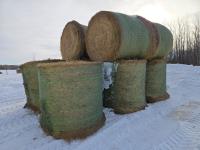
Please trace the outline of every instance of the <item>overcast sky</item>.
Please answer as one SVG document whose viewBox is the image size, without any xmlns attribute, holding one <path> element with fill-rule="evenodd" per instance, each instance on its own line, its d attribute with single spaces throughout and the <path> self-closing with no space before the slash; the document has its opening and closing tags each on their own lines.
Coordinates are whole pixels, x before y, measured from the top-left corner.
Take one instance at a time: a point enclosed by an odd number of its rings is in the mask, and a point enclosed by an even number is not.
<svg viewBox="0 0 200 150">
<path fill-rule="evenodd" d="M 162 23 L 166 23 L 177 17 L 192 15 L 200 12 L 200 0 L 0 0 L 0 64 L 20 64 L 26 62 L 26 61 L 49 58 L 61 58 L 60 54 L 59 45 L 60 38 L 63 28 L 68 21 L 75 20 L 83 24 L 87 25 L 90 18 L 97 12 L 101 10 L 107 10 L 120 12 L 132 15 L 138 14 L 143 16 L 152 21 Z"/>
</svg>

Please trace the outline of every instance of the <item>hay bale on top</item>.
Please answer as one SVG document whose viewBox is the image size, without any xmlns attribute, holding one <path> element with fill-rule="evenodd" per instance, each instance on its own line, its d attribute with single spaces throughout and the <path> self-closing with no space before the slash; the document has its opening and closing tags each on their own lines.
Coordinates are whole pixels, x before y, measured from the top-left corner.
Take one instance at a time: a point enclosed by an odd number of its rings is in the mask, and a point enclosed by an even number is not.
<svg viewBox="0 0 200 150">
<path fill-rule="evenodd" d="M 146 104 L 145 93 L 145 85 L 146 65 L 146 60 L 124 60 L 119 62 L 116 75 L 116 79 L 114 85 L 114 90 L 115 98 L 113 101 L 113 107 L 115 112 L 117 113 L 124 114 L 133 112 L 138 111 L 145 108 Z"/>
<path fill-rule="evenodd" d="M 75 21 L 70 21 L 72 22 L 67 23 L 63 30 L 60 42 L 60 47 L 62 58 L 65 60 L 72 60 L 81 59 L 79 58 L 87 57 L 85 45 L 85 31 L 86 33 L 87 26 L 82 25 Z"/>
<path fill-rule="evenodd" d="M 146 78 L 146 92 L 147 102 L 154 102 L 167 99 L 168 97 L 169 99 L 169 95 L 166 91 L 166 61 L 162 59 L 154 59 L 156 60 L 148 61 L 147 65 Z"/>
<path fill-rule="evenodd" d="M 173 36 L 170 30 L 164 26 L 160 24 L 156 23 L 153 24 L 155 25 L 157 32 L 158 30 L 159 39 L 159 43 L 155 53 L 154 57 L 152 57 L 153 59 L 158 58 L 156 59 L 166 57 L 171 50 L 172 50 L 173 44 Z"/>
<path fill-rule="evenodd" d="M 94 60 L 107 61 L 111 61 L 115 60 L 119 58 L 147 58 L 152 57 L 155 53 L 155 49 L 158 44 L 158 33 L 153 23 L 139 16 L 129 16 L 124 14 L 112 12 L 105 11 L 101 11 L 96 14 L 92 18 L 89 23 L 87 32 L 86 37 L 86 45 L 88 54 L 90 59 Z"/>
<path fill-rule="evenodd" d="M 40 90 L 41 110 L 41 114 L 40 123 L 42 128 L 48 133 L 56 138 L 72 139 L 77 138 L 82 138 L 94 132 L 100 128 L 104 124 L 105 118 L 103 111 L 102 96 L 102 67 L 101 63 L 94 62 L 78 61 L 72 61 L 70 62 L 55 63 L 49 64 L 47 63 L 38 65 L 39 69 L 39 84 Z"/>
<path fill-rule="evenodd" d="M 118 13 L 103 11 L 102 11 L 93 16 L 89 23 L 88 30 L 87 29 L 86 42 L 87 50 L 89 57 L 93 60 L 97 60 L 110 61 L 114 60 L 118 58 L 124 58 L 132 56 L 140 56 L 144 55 L 145 52 L 148 47 L 149 43 L 148 31 L 142 22 L 135 16 L 133 17 Z"/>
<path fill-rule="evenodd" d="M 40 110 L 39 92 L 38 78 L 38 74 L 37 65 L 38 63 L 53 62 L 62 61 L 60 60 L 45 60 L 41 61 L 33 61 L 25 63 L 20 66 L 20 70 L 22 71 L 23 81 L 25 92 L 27 98 L 27 102 L 25 106 L 26 107 L 30 108 L 34 111 L 39 112 Z"/>
<path fill-rule="evenodd" d="M 87 32 L 86 37 L 86 44 L 87 50 L 89 57 L 93 60 L 108 61 L 112 61 L 117 59 L 128 58 L 140 58 L 145 59 L 143 58 L 149 59 L 165 57 L 171 48 L 172 47 L 173 39 L 171 32 L 165 27 L 159 24 L 151 22 L 144 18 L 140 16 L 129 16 L 124 14 L 112 12 L 105 11 L 101 11 L 96 14 L 92 18 L 89 23 Z"/>
</svg>

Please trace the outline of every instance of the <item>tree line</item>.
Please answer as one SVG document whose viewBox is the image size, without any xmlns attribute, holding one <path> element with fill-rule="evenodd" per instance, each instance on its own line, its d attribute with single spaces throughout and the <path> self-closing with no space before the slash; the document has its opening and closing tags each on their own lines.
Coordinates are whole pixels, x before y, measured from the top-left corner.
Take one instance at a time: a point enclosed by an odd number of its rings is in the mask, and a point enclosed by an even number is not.
<svg viewBox="0 0 200 150">
<path fill-rule="evenodd" d="M 199 16 L 195 16 L 192 20 L 191 18 L 185 19 L 186 18 L 178 19 L 168 25 L 168 26 L 171 31 L 173 35 L 174 41 L 173 46 L 173 50 L 169 53 L 168 58 L 168 62 L 171 63 L 189 64 L 196 65 L 200 65 L 200 14 Z"/>
</svg>

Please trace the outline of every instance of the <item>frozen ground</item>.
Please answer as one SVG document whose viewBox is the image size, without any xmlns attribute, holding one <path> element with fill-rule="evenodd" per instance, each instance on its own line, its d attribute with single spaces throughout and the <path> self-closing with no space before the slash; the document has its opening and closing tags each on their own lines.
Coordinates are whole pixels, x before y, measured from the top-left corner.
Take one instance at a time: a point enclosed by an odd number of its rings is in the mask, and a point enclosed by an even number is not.
<svg viewBox="0 0 200 150">
<path fill-rule="evenodd" d="M 127 115 L 115 115 L 111 109 L 104 109 L 107 118 L 105 126 L 96 133 L 84 140 L 77 140 L 69 143 L 63 140 L 55 140 L 51 137 L 45 135 L 39 126 L 38 120 L 38 116 L 36 116 L 29 110 L 22 108 L 25 103 L 25 97 L 23 88 L 21 75 L 9 70 L 8 75 L 3 71 L 4 74 L 0 75 L 0 149 L 3 150 L 57 150 L 63 150 L 61 149 L 70 150 L 74 149 L 79 150 L 155 150 L 200 150 L 200 67 L 196 67 L 184 65 L 168 65 L 167 76 L 167 85 L 171 98 L 166 101 L 160 102 L 153 104 L 149 104 L 145 110 Z"/>
</svg>

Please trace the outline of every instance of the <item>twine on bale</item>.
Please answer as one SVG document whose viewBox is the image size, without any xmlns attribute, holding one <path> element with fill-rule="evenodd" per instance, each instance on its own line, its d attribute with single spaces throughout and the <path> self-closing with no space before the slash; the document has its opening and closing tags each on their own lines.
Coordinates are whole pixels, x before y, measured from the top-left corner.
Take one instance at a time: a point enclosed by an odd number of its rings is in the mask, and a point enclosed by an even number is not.
<svg viewBox="0 0 200 150">
<path fill-rule="evenodd" d="M 82 25 L 75 21 L 70 21 L 72 22 L 67 23 L 63 30 L 60 42 L 60 47 L 62 58 L 65 60 L 69 60 L 84 59 L 88 57 L 86 53 L 85 38 L 85 34 L 87 27 L 87 26 Z"/>
<path fill-rule="evenodd" d="M 24 107 L 26 108 L 26 107 L 31 109 L 35 112 L 40 112 L 39 92 L 38 77 L 38 72 L 37 67 L 38 63 L 57 62 L 62 60 L 54 59 L 50 60 L 50 59 L 48 60 L 34 61 L 28 62 L 24 64 L 21 65 L 20 68 L 22 72 L 23 79 L 25 92 L 27 98 L 27 102 Z"/>
<path fill-rule="evenodd" d="M 68 62 L 50 63 L 38 64 L 39 72 L 39 84 L 40 90 L 41 110 L 41 114 L 40 123 L 45 132 L 57 138 L 63 138 L 69 140 L 77 138 L 83 138 L 93 133 L 103 126 L 105 119 L 103 111 L 102 92 L 102 64 L 97 62 L 79 61 L 72 61 Z"/>
<path fill-rule="evenodd" d="M 114 91 L 115 97 L 113 101 L 113 106 L 115 114 L 116 113 L 123 114 L 130 113 L 144 109 L 146 105 L 145 92 L 145 84 L 146 64 L 146 60 L 120 60 L 118 66 L 116 75 L 116 79 L 114 85 Z"/>
<path fill-rule="evenodd" d="M 162 59 L 156 59 L 147 62 L 146 85 L 146 94 L 147 102 L 153 103 L 154 102 L 164 100 L 169 98 L 169 94 L 166 91 L 166 61 Z"/>
</svg>

